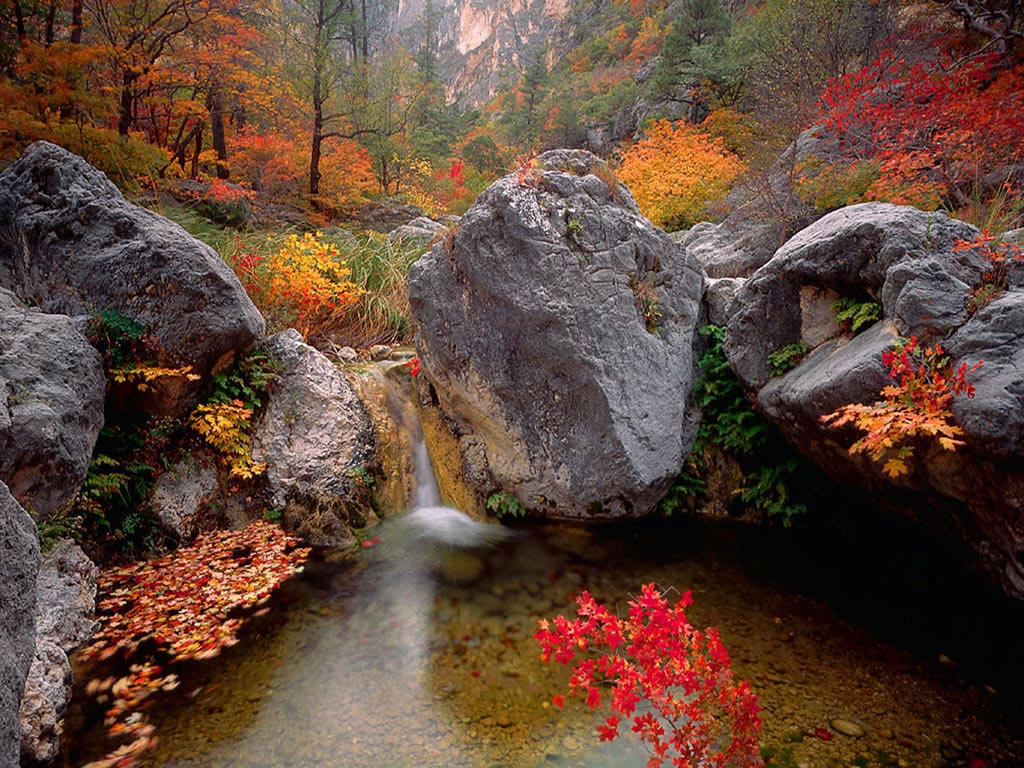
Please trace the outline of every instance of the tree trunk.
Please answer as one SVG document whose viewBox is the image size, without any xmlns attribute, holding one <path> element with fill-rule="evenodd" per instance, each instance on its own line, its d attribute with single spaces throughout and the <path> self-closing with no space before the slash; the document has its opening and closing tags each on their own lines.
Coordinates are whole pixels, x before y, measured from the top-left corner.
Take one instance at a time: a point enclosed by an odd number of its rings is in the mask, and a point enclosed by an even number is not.
<svg viewBox="0 0 1024 768">
<path fill-rule="evenodd" d="M 83 24 L 82 16 L 83 12 L 83 0 L 73 0 L 72 9 L 72 21 L 70 41 L 76 44 L 81 43 Z"/>
<path fill-rule="evenodd" d="M 190 176 L 193 178 L 198 178 L 199 172 L 199 160 L 202 149 L 203 137 L 203 132 L 201 124 L 195 132 L 195 146 L 191 164 Z"/>
<path fill-rule="evenodd" d="M 25 43 L 26 33 L 23 11 L 19 0 L 12 0 L 12 4 L 16 23 L 16 31 L 19 43 L 19 47 Z"/>
<path fill-rule="evenodd" d="M 213 146 L 217 157 L 216 172 L 217 178 L 225 180 L 229 178 L 229 169 L 227 165 L 228 156 L 226 142 L 220 91 L 215 87 L 208 96 L 208 107 L 210 116 Z"/>
<path fill-rule="evenodd" d="M 134 84 L 135 78 L 130 71 L 124 70 L 122 77 L 122 88 L 120 96 L 120 100 L 118 130 L 119 135 L 125 136 L 128 135 L 132 122 L 133 115 L 134 89 Z"/>
<path fill-rule="evenodd" d="M 314 116 L 311 143 L 309 193 L 311 197 L 317 196 L 319 192 L 321 147 L 323 130 L 323 121 L 322 102 L 320 90 L 320 70 L 315 68 L 313 86 L 313 97 Z"/>
<path fill-rule="evenodd" d="M 45 44 L 48 48 L 54 41 L 54 30 L 57 5 L 56 0 L 50 0 L 45 22 Z"/>
<path fill-rule="evenodd" d="M 368 31 L 367 8 L 367 4 L 366 0 L 361 0 L 361 20 L 362 42 L 362 51 L 364 63 L 368 61 Z"/>
</svg>

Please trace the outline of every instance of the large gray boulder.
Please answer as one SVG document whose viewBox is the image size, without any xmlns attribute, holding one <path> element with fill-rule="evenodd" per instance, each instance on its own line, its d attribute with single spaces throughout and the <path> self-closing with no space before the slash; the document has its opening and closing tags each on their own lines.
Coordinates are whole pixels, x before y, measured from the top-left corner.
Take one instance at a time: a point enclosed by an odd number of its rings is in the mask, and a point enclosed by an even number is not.
<svg viewBox="0 0 1024 768">
<path fill-rule="evenodd" d="M 36 581 L 39 565 L 39 543 L 35 525 L 29 516 L 14 499 L 5 485 L 0 481 L 0 606 L 0 767 L 11 768 L 19 765 L 20 733 L 18 713 L 26 678 L 33 656 L 35 641 Z"/>
<path fill-rule="evenodd" d="M 587 152 L 558 150 L 542 154 L 533 170 L 499 179 L 473 204 L 449 243 L 438 244 L 410 269 L 409 292 L 423 379 L 462 443 L 472 440 L 477 449 L 463 454 L 482 454 L 466 474 L 478 478 L 477 491 L 484 495 L 499 490 L 513 493 L 525 506 L 559 518 L 611 518 L 642 515 L 651 510 L 677 474 L 692 441 L 687 403 L 694 377 L 694 334 L 698 321 L 704 276 L 698 264 L 641 215 L 626 186 L 611 179 L 604 162 Z"/>
<path fill-rule="evenodd" d="M 349 380 L 326 356 L 304 342 L 297 331 L 289 330 L 267 339 L 268 350 L 280 364 L 280 378 L 272 384 L 265 413 L 254 434 L 253 459 L 266 464 L 266 478 L 274 506 L 284 512 L 285 524 L 314 545 L 340 547 L 354 544 L 350 525 L 358 522 L 366 486 L 365 481 L 374 458 L 374 428 L 370 417 Z"/>
<path fill-rule="evenodd" d="M 725 344 L 726 353 L 739 378 L 750 387 L 762 387 L 772 375 L 767 356 L 786 345 L 803 342 L 813 347 L 827 336 L 831 302 L 840 297 L 877 301 L 904 336 L 941 338 L 967 319 L 966 299 L 986 268 L 985 260 L 973 251 L 953 251 L 957 240 L 973 240 L 980 233 L 972 226 L 937 213 L 883 203 L 866 203 L 837 210 L 797 233 L 778 250 L 771 260 L 743 285 L 733 302 L 736 310 L 730 322 Z"/>
<path fill-rule="evenodd" d="M 10 288 L 22 299 L 49 312 L 78 316 L 112 309 L 146 326 L 158 338 L 168 364 L 192 366 L 193 372 L 202 376 L 228 368 L 238 351 L 247 349 L 264 334 L 265 323 L 232 271 L 214 251 L 165 218 L 127 202 L 105 175 L 77 156 L 48 142 L 36 142 L 0 176 L 0 287 Z"/>
<path fill-rule="evenodd" d="M 104 422 L 103 409 L 105 382 L 100 356 L 67 316 L 48 314 L 23 306 L 11 292 L 0 289 L 0 478 L 25 508 L 43 518 L 59 508 L 76 493 L 85 477 L 95 444 Z"/>
<path fill-rule="evenodd" d="M 68 657 L 71 652 L 88 641 L 95 630 L 94 616 L 98 569 L 78 546 L 70 540 L 61 540 L 44 554 L 37 581 L 37 599 L 35 625 L 35 650 L 20 708 L 22 762 L 26 764 L 51 764 L 58 754 L 64 714 L 70 701 L 72 689 L 72 672 Z"/>
<path fill-rule="evenodd" d="M 1018 521 L 1024 518 L 1024 390 L 1019 372 L 1024 364 L 1024 269 L 1011 269 L 1008 290 L 970 317 L 966 302 L 991 265 L 977 250 L 957 249 L 957 241 L 972 241 L 980 234 L 974 227 L 939 214 L 886 204 L 862 204 L 834 211 L 794 236 L 740 288 L 733 300 L 724 350 L 738 377 L 755 392 L 762 411 L 796 447 L 837 479 L 870 490 L 884 504 L 917 517 L 927 514 L 930 527 L 947 535 L 955 549 L 1011 595 L 1024 598 L 1024 534 Z M 965 445 L 950 453 L 930 440 L 917 441 L 908 474 L 894 480 L 883 475 L 880 463 L 847 451 L 858 433 L 823 425 L 819 418 L 848 403 L 873 403 L 890 381 L 880 356 L 900 337 L 915 337 L 928 346 L 940 341 L 955 365 L 985 362 L 969 376 L 977 395 L 954 397 L 953 418 L 964 431 Z M 840 296 L 878 302 L 883 317 L 854 338 L 840 334 L 829 304 Z M 773 378 L 767 355 L 785 345 L 805 343 L 810 352 L 794 369 Z"/>
</svg>

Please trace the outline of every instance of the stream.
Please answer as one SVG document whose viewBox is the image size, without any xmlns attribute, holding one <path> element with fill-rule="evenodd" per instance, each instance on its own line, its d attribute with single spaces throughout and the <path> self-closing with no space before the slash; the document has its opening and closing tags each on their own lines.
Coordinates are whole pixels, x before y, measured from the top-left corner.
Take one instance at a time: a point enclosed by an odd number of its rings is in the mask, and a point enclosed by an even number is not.
<svg viewBox="0 0 1024 768">
<path fill-rule="evenodd" d="M 620 768 L 645 766 L 647 755 L 628 733 L 612 744 L 600 743 L 593 730 L 603 717 L 567 695 L 564 710 L 551 706 L 552 696 L 567 693 L 567 670 L 556 664 L 542 664 L 532 634 L 539 618 L 573 613 L 575 593 L 584 588 L 619 611 L 644 582 L 693 591 L 695 603 L 687 612 L 695 626 L 718 626 L 739 677 L 750 680 L 763 708 L 762 744 L 776 768 L 1021 768 L 1024 764 L 1024 718 L 1021 711 L 1021 611 L 950 568 L 914 531 L 875 534 L 802 532 L 685 518 L 587 529 L 554 524 L 508 529 L 476 522 L 440 504 L 425 444 L 417 431 L 414 453 L 417 484 L 414 512 L 386 520 L 366 533 L 379 541 L 343 563 L 314 560 L 276 596 L 272 613 L 254 621 L 242 632 L 242 642 L 212 662 L 183 668 L 183 683 L 150 713 L 161 741 L 147 764 L 164 768 L 357 768 L 581 766 Z M 830 724 L 847 720 L 860 735 L 845 735 Z"/>
</svg>

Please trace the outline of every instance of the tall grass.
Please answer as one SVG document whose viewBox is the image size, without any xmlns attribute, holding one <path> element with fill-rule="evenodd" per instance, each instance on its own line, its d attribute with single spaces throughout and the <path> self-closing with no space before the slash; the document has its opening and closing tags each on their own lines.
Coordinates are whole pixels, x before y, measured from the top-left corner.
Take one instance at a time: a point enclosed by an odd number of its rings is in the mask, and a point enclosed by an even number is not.
<svg viewBox="0 0 1024 768">
<path fill-rule="evenodd" d="M 426 249 L 419 246 L 391 241 L 385 236 L 374 233 L 366 233 L 353 241 L 337 243 L 351 272 L 350 279 L 366 291 L 358 304 L 348 312 L 350 320 L 344 330 L 346 343 L 352 346 L 365 346 L 381 343 L 401 343 L 411 341 L 412 333 L 407 284 L 408 269 Z"/>
<path fill-rule="evenodd" d="M 352 233 L 329 229 L 322 237 L 337 245 L 341 259 L 351 271 L 349 279 L 365 291 L 359 301 L 348 310 L 342 327 L 332 334 L 331 343 L 356 347 L 411 342 L 412 332 L 406 280 L 409 268 L 426 249 L 414 244 L 393 242 L 384 235 L 373 232 Z M 234 266 L 242 254 L 257 254 L 265 257 L 280 249 L 287 237 L 297 232 L 292 229 L 271 231 L 261 230 L 238 231 L 224 228 L 203 217 L 192 208 L 178 205 L 162 205 L 157 212 L 179 224 L 193 236 L 214 248 L 228 264 Z M 285 328 L 269 327 L 268 332 L 277 332 Z"/>
</svg>

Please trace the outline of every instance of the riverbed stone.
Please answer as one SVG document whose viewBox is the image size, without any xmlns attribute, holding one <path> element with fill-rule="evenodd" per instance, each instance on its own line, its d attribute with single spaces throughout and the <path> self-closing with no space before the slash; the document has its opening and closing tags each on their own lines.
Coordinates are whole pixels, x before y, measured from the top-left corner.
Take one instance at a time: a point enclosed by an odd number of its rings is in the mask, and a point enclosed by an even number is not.
<svg viewBox="0 0 1024 768">
<path fill-rule="evenodd" d="M 100 356 L 67 316 L 45 313 L 25 305 L 12 293 L 0 288 L 0 478 L 24 507 L 43 519 L 65 504 L 78 490 L 85 477 L 95 444 L 104 421 L 105 380 Z"/>
<path fill-rule="evenodd" d="M 841 734 L 848 736 L 857 738 L 865 736 L 867 732 L 864 727 L 853 721 L 842 718 L 837 718 L 830 721 L 832 729 Z"/>
<path fill-rule="evenodd" d="M 476 487 L 484 499 L 497 488 L 513 494 L 526 506 L 550 517 L 591 519 L 636 516 L 650 512 L 677 474 L 693 440 L 693 425 L 687 406 L 695 369 L 693 349 L 704 279 L 698 262 L 642 217 L 626 186 L 610 180 L 604 162 L 585 151 L 546 152 L 524 178 L 512 173 L 491 186 L 465 215 L 451 240 L 436 245 L 410 269 L 409 290 L 423 386 L 440 407 L 457 438 L 474 434 L 482 443 L 491 480 Z"/>
<path fill-rule="evenodd" d="M 82 316 L 112 310 L 143 324 L 159 340 L 161 364 L 189 367 L 201 377 L 227 369 L 238 353 L 246 350 L 264 335 L 265 323 L 231 269 L 215 251 L 166 218 L 126 201 L 108 177 L 78 156 L 47 141 L 34 142 L 15 163 L 0 174 L 0 286 L 10 289 L 23 300 L 48 312 Z M 175 379 L 158 400 L 163 410 L 182 410 L 197 397 L 204 383 Z"/>
<path fill-rule="evenodd" d="M 270 387 L 267 407 L 253 437 L 253 457 L 256 462 L 265 462 L 267 483 L 273 505 L 284 512 L 285 523 L 311 543 L 319 546 L 348 547 L 355 545 L 351 526 L 365 510 L 369 489 L 362 480 L 374 461 L 374 425 L 354 387 L 338 367 L 316 349 L 304 343 L 298 331 L 288 330 L 267 339 L 267 349 L 280 365 L 279 377 Z"/>
<path fill-rule="evenodd" d="M 177 537 L 180 543 L 188 543 L 198 534 L 198 514 L 217 488 L 218 476 L 216 465 L 207 458 L 190 457 L 174 464 L 156 479 L 150 501 L 151 507 L 163 526 Z"/>
<path fill-rule="evenodd" d="M 33 658 L 35 642 L 36 584 L 39 565 L 39 542 L 35 524 L 30 517 L 14 498 L 4 483 L 0 481 L 0 584 L 4 590 L 0 602 L 0 767 L 9 768 L 19 765 L 20 744 L 19 709 L 25 686 L 25 680 Z"/>
</svg>

